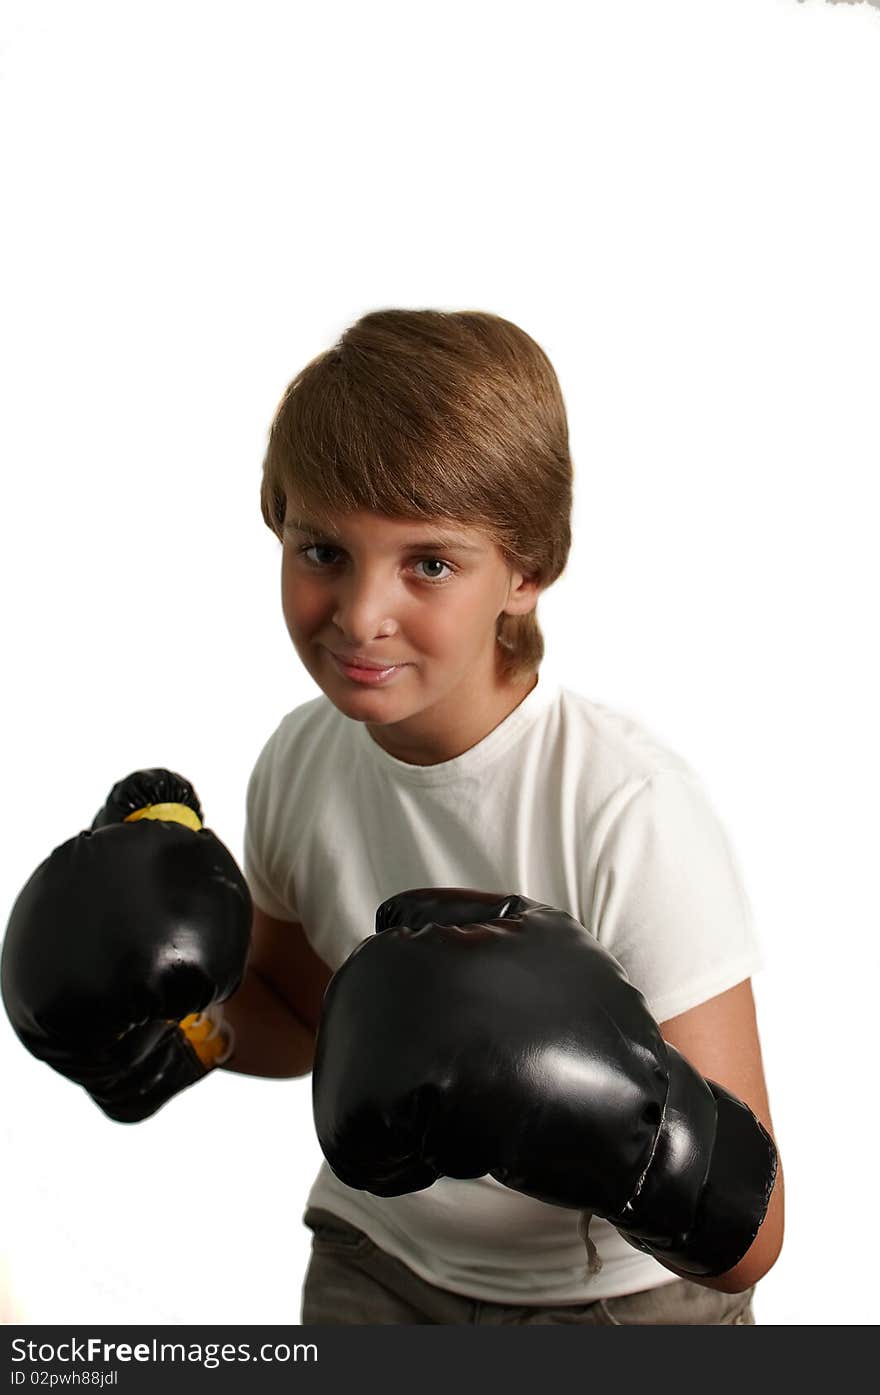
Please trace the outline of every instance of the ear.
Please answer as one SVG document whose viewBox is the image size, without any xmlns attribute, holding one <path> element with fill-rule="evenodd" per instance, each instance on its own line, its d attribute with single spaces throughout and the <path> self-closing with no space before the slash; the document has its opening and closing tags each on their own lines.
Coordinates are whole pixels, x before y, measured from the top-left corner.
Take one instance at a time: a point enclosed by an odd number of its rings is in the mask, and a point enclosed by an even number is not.
<svg viewBox="0 0 880 1395">
<path fill-rule="evenodd" d="M 537 604 L 540 593 L 543 588 L 538 574 L 528 576 L 512 570 L 510 574 L 507 600 L 503 608 L 502 613 L 513 615 L 525 614 L 533 610 Z"/>
</svg>

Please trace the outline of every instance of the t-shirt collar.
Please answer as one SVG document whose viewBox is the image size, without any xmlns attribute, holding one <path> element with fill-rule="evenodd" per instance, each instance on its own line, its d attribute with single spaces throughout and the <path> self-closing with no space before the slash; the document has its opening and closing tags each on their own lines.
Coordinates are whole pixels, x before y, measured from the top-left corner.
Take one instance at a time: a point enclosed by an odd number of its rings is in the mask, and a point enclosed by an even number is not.
<svg viewBox="0 0 880 1395">
<path fill-rule="evenodd" d="M 503 754 L 559 698 L 560 682 L 545 658 L 540 665 L 537 683 L 511 712 L 491 731 L 472 747 L 452 759 L 425 766 L 412 764 L 390 754 L 373 739 L 365 723 L 355 722 L 357 743 L 369 759 L 395 777 L 412 784 L 429 785 L 446 783 L 462 776 L 471 776 L 478 773 Z"/>
</svg>

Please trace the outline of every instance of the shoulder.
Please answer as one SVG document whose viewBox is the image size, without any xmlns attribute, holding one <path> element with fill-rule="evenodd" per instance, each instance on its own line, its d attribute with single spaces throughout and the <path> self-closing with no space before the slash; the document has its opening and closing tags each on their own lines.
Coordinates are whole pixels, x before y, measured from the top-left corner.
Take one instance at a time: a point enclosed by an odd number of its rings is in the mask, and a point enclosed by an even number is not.
<svg viewBox="0 0 880 1395">
<path fill-rule="evenodd" d="M 321 695 L 297 706 L 282 717 L 270 739 L 283 746 L 296 740 L 302 735 L 325 727 L 342 716 L 325 695 Z"/>
<path fill-rule="evenodd" d="M 323 694 L 316 698 L 299 705 L 284 715 L 261 747 L 251 774 L 251 783 L 267 779 L 273 772 L 285 777 L 294 769 L 301 770 L 308 761 L 332 751 L 340 736 L 345 719 Z M 333 740 L 334 732 L 338 734 L 337 741 Z"/>
<path fill-rule="evenodd" d="M 687 760 L 641 718 L 622 708 L 612 706 L 589 697 L 567 686 L 560 686 L 557 706 L 561 733 L 567 753 L 581 761 L 593 786 L 599 785 L 605 794 L 618 789 L 625 800 L 662 775 L 682 776 L 687 781 L 696 781 L 697 775 Z"/>
<path fill-rule="evenodd" d="M 327 789 L 333 790 L 339 785 L 327 763 L 332 761 L 334 718 L 345 720 L 324 696 L 305 702 L 284 715 L 262 745 L 247 782 L 244 851 L 245 870 L 256 903 L 262 904 L 264 911 L 286 921 L 298 918 L 294 909 L 299 901 L 291 873 L 293 855 L 301 853 L 313 831 L 315 811 Z"/>
</svg>

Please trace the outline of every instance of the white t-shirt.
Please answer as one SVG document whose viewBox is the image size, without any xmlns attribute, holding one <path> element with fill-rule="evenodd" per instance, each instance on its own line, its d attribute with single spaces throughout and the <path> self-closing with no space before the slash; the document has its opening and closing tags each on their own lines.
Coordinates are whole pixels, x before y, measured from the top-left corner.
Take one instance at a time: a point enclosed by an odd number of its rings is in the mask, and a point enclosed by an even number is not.
<svg viewBox="0 0 880 1395">
<path fill-rule="evenodd" d="M 428 766 L 411 765 L 383 751 L 363 724 L 345 716 L 322 694 L 284 716 L 257 759 L 248 787 L 244 869 L 254 902 L 273 917 L 300 922 L 317 955 L 334 971 L 374 928 L 376 908 L 392 894 L 411 888 L 451 886 L 520 894 L 571 913 L 616 957 L 660 1024 L 753 975 L 764 963 L 735 855 L 693 771 L 637 722 L 562 686 L 544 661 L 536 688 L 479 743 L 454 759 Z M 471 1180 L 443 1178 L 417 1193 L 384 1199 L 345 1186 L 323 1162 L 307 1199 L 353 1224 L 429 1282 L 473 1298 L 511 1304 L 562 1305 L 618 1295 L 676 1280 L 659 1262 L 633 1248 L 607 1223 L 594 1217 L 589 1231 L 603 1265 L 590 1275 L 576 1211 L 528 1198 L 487 1177 Z"/>
</svg>

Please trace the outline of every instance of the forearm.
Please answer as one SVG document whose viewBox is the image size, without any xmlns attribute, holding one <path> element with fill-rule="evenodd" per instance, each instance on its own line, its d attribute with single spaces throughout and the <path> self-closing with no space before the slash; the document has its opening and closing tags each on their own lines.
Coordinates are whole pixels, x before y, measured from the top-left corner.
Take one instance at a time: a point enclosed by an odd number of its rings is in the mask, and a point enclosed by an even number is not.
<svg viewBox="0 0 880 1395">
<path fill-rule="evenodd" d="M 683 1273 L 670 1264 L 663 1265 L 674 1273 L 693 1282 L 722 1292 L 735 1293 L 742 1292 L 756 1284 L 773 1266 L 781 1250 L 784 1232 L 784 1181 L 782 1163 L 779 1157 L 777 1174 L 764 1220 L 750 1248 L 735 1267 L 716 1277 L 703 1277 Z M 664 1261 L 658 1256 L 659 1263 Z"/>
<path fill-rule="evenodd" d="M 650 1254 L 674 1274 L 722 1291 L 739 1292 L 751 1286 L 774 1262 L 781 1240 L 777 1195 L 778 1152 L 770 1129 L 746 1103 L 717 1081 L 704 1077 L 681 1052 L 667 1042 L 668 1087 L 659 1130 L 653 1144 L 650 1163 L 623 1210 L 604 1215 L 634 1247 Z M 777 1202 L 773 1221 L 767 1220 L 774 1194 Z"/>
<path fill-rule="evenodd" d="M 315 1034 L 299 1020 L 288 1005 L 257 972 L 248 967 L 241 985 L 233 996 L 220 1005 L 223 1018 L 233 1029 L 235 1036 L 234 1051 L 221 1068 L 241 1073 L 272 1078 L 302 1077 L 311 1071 L 314 1058 Z"/>
</svg>

